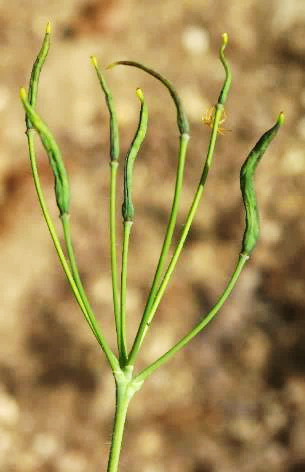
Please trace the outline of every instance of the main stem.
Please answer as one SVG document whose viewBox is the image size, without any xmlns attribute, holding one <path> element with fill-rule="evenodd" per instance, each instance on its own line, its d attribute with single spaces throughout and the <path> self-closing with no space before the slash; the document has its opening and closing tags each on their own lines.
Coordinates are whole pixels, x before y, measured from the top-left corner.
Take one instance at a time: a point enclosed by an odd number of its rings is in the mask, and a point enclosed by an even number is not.
<svg viewBox="0 0 305 472">
<path fill-rule="evenodd" d="M 132 376 L 133 367 L 129 366 L 122 369 L 118 369 L 113 371 L 116 384 L 116 400 L 115 417 L 113 427 L 112 439 L 107 470 L 107 472 L 117 472 L 118 468 L 122 444 L 122 442 L 128 407 L 130 401 L 134 394 L 141 388 L 143 381 L 135 381 Z"/>
<path fill-rule="evenodd" d="M 116 401 L 115 416 L 112 435 L 112 440 L 107 471 L 108 472 L 117 472 L 118 468 L 121 450 L 125 424 L 130 397 L 126 385 L 116 382 Z"/>
</svg>

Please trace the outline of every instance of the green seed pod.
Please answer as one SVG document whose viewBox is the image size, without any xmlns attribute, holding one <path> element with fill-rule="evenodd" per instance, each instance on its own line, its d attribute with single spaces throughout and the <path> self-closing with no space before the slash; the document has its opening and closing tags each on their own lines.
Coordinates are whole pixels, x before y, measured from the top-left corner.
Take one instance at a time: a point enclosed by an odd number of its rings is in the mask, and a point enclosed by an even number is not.
<svg viewBox="0 0 305 472">
<path fill-rule="evenodd" d="M 241 169 L 240 176 L 240 186 L 246 214 L 245 217 L 246 226 L 243 238 L 242 247 L 242 253 L 249 255 L 255 247 L 259 236 L 259 216 L 256 199 L 256 195 L 253 180 L 256 168 L 260 160 L 271 142 L 276 135 L 279 128 L 284 123 L 284 114 L 280 112 L 276 123 L 271 129 L 264 133 L 248 156 Z"/>
<path fill-rule="evenodd" d="M 50 45 L 51 23 L 47 22 L 46 30 L 43 42 L 41 48 L 35 61 L 32 69 L 28 93 L 28 100 L 31 106 L 35 109 L 37 100 L 38 88 L 39 79 L 41 71 L 48 53 Z M 31 129 L 33 127 L 30 120 L 28 116 L 26 116 L 26 125 L 27 129 Z"/>
<path fill-rule="evenodd" d="M 120 149 L 119 138 L 119 134 L 117 118 L 113 100 L 112 94 L 103 75 L 100 70 L 98 64 L 97 60 L 95 56 L 91 56 L 92 63 L 95 68 L 103 93 L 104 93 L 106 102 L 110 117 L 110 157 L 111 161 L 118 161 Z"/>
<path fill-rule="evenodd" d="M 218 103 L 224 105 L 225 102 L 227 98 L 228 92 L 230 88 L 232 80 L 232 77 L 231 68 L 224 55 L 224 52 L 226 47 L 228 43 L 228 34 L 223 32 L 222 37 L 223 41 L 221 47 L 220 46 L 219 56 L 225 70 L 226 76 L 224 84 L 221 91 L 218 99 Z"/>
<path fill-rule="evenodd" d="M 129 150 L 127 154 L 125 159 L 124 170 L 124 199 L 122 207 L 122 215 L 124 221 L 133 221 L 134 213 L 134 209 L 132 201 L 132 180 L 134 163 L 139 151 L 140 147 L 144 140 L 146 133 L 147 129 L 148 117 L 148 112 L 146 103 L 144 97 L 143 91 L 139 88 L 135 91 L 141 103 L 141 106 L 139 122 L 137 130 Z"/>
<path fill-rule="evenodd" d="M 57 205 L 61 216 L 69 213 L 70 192 L 67 173 L 63 161 L 60 150 L 52 134 L 45 123 L 41 119 L 37 112 L 33 108 L 30 104 L 27 96 L 26 91 L 23 87 L 20 91 L 20 97 L 27 115 L 29 118 L 33 127 L 35 128 L 39 135 L 42 143 L 48 155 L 49 160 L 55 179 L 55 192 Z"/>
<path fill-rule="evenodd" d="M 179 130 L 181 135 L 184 134 L 189 134 L 189 125 L 187 117 L 183 107 L 182 101 L 173 85 L 165 78 L 160 74 L 152 69 L 140 63 L 133 61 L 118 61 L 107 66 L 107 70 L 108 69 L 112 68 L 118 65 L 126 65 L 138 68 L 146 72 L 150 75 L 154 77 L 162 83 L 168 90 L 175 104 L 177 112 L 177 122 Z"/>
</svg>

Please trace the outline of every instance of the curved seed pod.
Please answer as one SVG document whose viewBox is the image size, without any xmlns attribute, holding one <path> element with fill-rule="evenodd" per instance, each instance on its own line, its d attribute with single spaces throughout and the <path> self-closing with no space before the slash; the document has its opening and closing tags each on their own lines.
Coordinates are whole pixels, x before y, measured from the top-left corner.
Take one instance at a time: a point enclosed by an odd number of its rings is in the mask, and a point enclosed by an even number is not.
<svg viewBox="0 0 305 472">
<path fill-rule="evenodd" d="M 224 55 L 224 52 L 226 47 L 228 43 L 228 34 L 223 32 L 222 37 L 223 41 L 219 51 L 219 56 L 225 70 L 226 76 L 224 84 L 221 91 L 218 99 L 218 103 L 224 105 L 225 102 L 231 85 L 232 79 L 232 77 L 231 68 Z"/>
<path fill-rule="evenodd" d="M 49 50 L 50 45 L 51 23 L 47 22 L 46 30 L 43 42 L 41 48 L 35 61 L 32 69 L 28 93 L 28 100 L 31 106 L 35 109 L 37 99 L 38 89 L 38 85 L 40 74 Z M 28 116 L 26 116 L 26 125 L 27 129 L 31 129 L 33 127 L 30 120 Z"/>
<path fill-rule="evenodd" d="M 63 161 L 60 150 L 52 134 L 45 123 L 41 119 L 37 112 L 33 108 L 30 104 L 27 97 L 26 91 L 23 87 L 20 91 L 20 97 L 27 115 L 29 118 L 33 127 L 35 128 L 39 135 L 42 143 L 48 155 L 50 164 L 55 178 L 55 192 L 57 205 L 61 216 L 69 213 L 70 192 L 67 173 Z"/>
<path fill-rule="evenodd" d="M 178 94 L 171 82 L 169 81 L 160 74 L 152 69 L 140 63 L 134 61 L 130 61 L 126 60 L 127 61 L 118 61 L 111 64 L 107 66 L 107 70 L 108 69 L 112 68 L 118 65 L 126 65 L 138 68 L 146 72 L 161 82 L 168 90 L 175 104 L 177 112 L 177 124 L 181 135 L 182 134 L 189 134 L 189 125 L 187 117 L 185 112 L 183 106 L 181 99 Z"/>
<path fill-rule="evenodd" d="M 278 117 L 277 121 L 271 129 L 264 133 L 248 156 L 241 169 L 240 174 L 240 186 L 246 214 L 246 226 L 243 238 L 242 247 L 242 253 L 249 255 L 253 251 L 259 236 L 259 217 L 256 199 L 256 195 L 253 180 L 256 168 L 267 148 L 277 133 L 278 129 L 284 123 L 284 114 L 281 112 Z"/>
<path fill-rule="evenodd" d="M 111 161 L 118 161 L 120 149 L 118 123 L 116 113 L 113 100 L 112 94 L 103 75 L 100 70 L 97 60 L 95 56 L 91 56 L 92 63 L 95 68 L 103 93 L 104 93 L 106 102 L 110 117 L 110 157 Z"/>
<path fill-rule="evenodd" d="M 135 91 L 141 103 L 140 117 L 137 130 L 129 150 L 127 154 L 125 159 L 124 170 L 124 199 L 122 207 L 122 214 L 124 222 L 129 221 L 133 221 L 134 213 L 134 209 L 132 201 L 132 184 L 133 166 L 141 145 L 143 143 L 146 133 L 147 129 L 148 117 L 148 112 L 146 103 L 144 97 L 143 91 L 139 88 Z"/>
</svg>

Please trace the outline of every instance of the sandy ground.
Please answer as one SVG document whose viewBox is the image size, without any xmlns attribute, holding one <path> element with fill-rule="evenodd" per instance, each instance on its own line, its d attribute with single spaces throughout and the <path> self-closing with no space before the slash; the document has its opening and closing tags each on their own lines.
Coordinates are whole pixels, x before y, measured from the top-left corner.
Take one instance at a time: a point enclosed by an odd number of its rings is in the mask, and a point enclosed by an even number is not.
<svg viewBox="0 0 305 472">
<path fill-rule="evenodd" d="M 226 109 L 228 117 L 225 126 L 233 131 L 219 137 L 214 163 L 203 200 L 176 272 L 140 355 L 138 369 L 153 361 L 198 321 L 217 299 L 230 276 L 238 254 L 243 230 L 243 213 L 239 187 L 239 168 L 250 149 L 283 109 L 288 119 L 260 166 L 256 180 L 262 225 L 260 241 L 234 292 L 216 320 L 174 360 L 152 376 L 131 404 L 120 471 L 142 472 L 300 472 L 305 470 L 305 427 L 304 258 L 305 84 L 305 4 L 303 0 L 142 0 L 51 0 L 0 0 L 0 212 L 1 315 L 0 320 L 0 470 L 7 472 L 97 472 L 106 470 L 114 403 L 114 386 L 110 372 L 73 299 L 60 268 L 38 206 L 31 177 L 24 133 L 24 115 L 18 99 L 18 87 L 27 85 L 33 60 L 40 46 L 46 21 L 51 19 L 54 29 L 52 48 L 41 78 L 38 108 L 58 139 L 69 171 L 73 195 L 71 218 L 81 274 L 109 341 L 114 341 L 108 242 L 108 118 L 99 87 L 88 58 L 94 53 L 103 65 L 118 59 L 132 59 L 151 65 L 173 81 L 184 102 L 192 129 L 182 202 L 175 237 L 176 242 L 201 172 L 210 130 L 202 125 L 201 116 L 216 101 L 224 75 L 217 56 L 221 32 L 226 31 L 231 35 L 227 55 L 233 67 L 234 81 Z M 157 260 L 173 192 L 178 140 L 174 108 L 166 91 L 158 83 L 141 72 L 121 67 L 107 74 L 117 102 L 123 159 L 137 123 L 138 105 L 134 92 L 137 85 L 143 87 L 149 104 L 150 124 L 146 141 L 136 164 L 134 192 L 136 215 L 131 244 L 128 285 L 129 345 L 133 339 Z M 43 150 L 38 146 L 41 177 L 53 216 L 58 216 L 53 197 L 53 182 Z"/>
</svg>

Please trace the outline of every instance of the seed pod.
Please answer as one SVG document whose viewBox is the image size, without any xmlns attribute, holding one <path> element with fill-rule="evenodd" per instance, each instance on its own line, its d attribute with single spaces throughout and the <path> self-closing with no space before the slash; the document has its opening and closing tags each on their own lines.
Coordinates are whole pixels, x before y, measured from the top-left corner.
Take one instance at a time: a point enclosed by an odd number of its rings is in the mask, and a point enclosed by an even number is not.
<svg viewBox="0 0 305 472">
<path fill-rule="evenodd" d="M 231 68 L 229 64 L 224 55 L 224 52 L 226 47 L 228 43 L 228 34 L 223 32 L 222 37 L 223 41 L 221 47 L 220 46 L 219 56 L 225 70 L 226 77 L 221 91 L 218 100 L 218 104 L 220 104 L 224 105 L 225 102 L 231 85 L 232 79 L 232 75 Z"/>
<path fill-rule="evenodd" d="M 117 118 L 113 100 L 112 94 L 103 75 L 100 70 L 97 60 L 95 56 L 91 56 L 92 63 L 95 68 L 103 93 L 104 93 L 106 102 L 110 117 L 110 157 L 111 161 L 118 161 L 120 149 L 119 138 L 119 134 Z"/>
<path fill-rule="evenodd" d="M 122 207 L 122 215 L 124 221 L 133 221 L 134 213 L 134 209 L 132 201 L 132 188 L 133 166 L 141 145 L 143 142 L 147 131 L 148 113 L 147 106 L 144 97 L 143 91 L 139 88 L 135 91 L 141 103 L 140 115 L 138 127 L 132 143 L 128 152 L 125 159 L 124 170 L 124 199 Z"/>
<path fill-rule="evenodd" d="M 264 133 L 248 156 L 241 169 L 240 176 L 240 186 L 245 209 L 245 220 L 246 226 L 243 238 L 242 247 L 242 253 L 250 255 L 255 246 L 259 236 L 259 215 L 257 206 L 256 195 L 253 180 L 256 168 L 267 148 L 277 133 L 278 129 L 284 123 L 284 114 L 280 112 L 276 123 L 271 129 Z"/>
<path fill-rule="evenodd" d="M 39 135 L 42 143 L 48 155 L 49 160 L 55 179 L 55 192 L 57 205 L 61 216 L 69 213 L 70 192 L 68 178 L 61 154 L 60 150 L 52 134 L 45 123 L 42 120 L 38 114 L 29 103 L 25 89 L 23 87 L 20 91 L 20 97 L 27 115 L 29 118 L 33 127 L 35 128 Z"/>
<path fill-rule="evenodd" d="M 35 109 L 36 105 L 38 89 L 39 77 L 50 47 L 50 43 L 51 25 L 48 21 L 46 28 L 46 30 L 43 42 L 41 48 L 35 61 L 32 69 L 28 93 L 28 100 L 31 106 Z M 28 116 L 26 116 L 26 125 L 27 129 L 31 129 L 32 127 L 31 121 L 30 121 Z"/>
<path fill-rule="evenodd" d="M 187 117 L 183 107 L 182 101 L 173 85 L 172 85 L 170 81 L 165 78 L 159 73 L 148 67 L 140 63 L 133 61 L 124 61 L 118 61 L 107 66 L 107 70 L 118 65 L 126 65 L 138 68 L 146 72 L 150 75 L 154 77 L 162 83 L 168 90 L 175 104 L 177 112 L 177 124 L 181 135 L 184 134 L 189 134 L 189 125 Z"/>
</svg>

